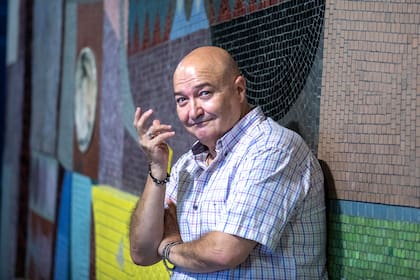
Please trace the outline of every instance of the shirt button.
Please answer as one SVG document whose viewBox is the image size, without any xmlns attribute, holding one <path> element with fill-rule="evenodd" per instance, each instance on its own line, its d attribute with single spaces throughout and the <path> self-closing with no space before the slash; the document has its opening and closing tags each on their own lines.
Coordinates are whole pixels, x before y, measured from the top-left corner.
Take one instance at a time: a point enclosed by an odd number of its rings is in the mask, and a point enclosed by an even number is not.
<svg viewBox="0 0 420 280">
<path fill-rule="evenodd" d="M 193 205 L 193 210 L 197 210 L 198 209 L 198 205 Z"/>
</svg>

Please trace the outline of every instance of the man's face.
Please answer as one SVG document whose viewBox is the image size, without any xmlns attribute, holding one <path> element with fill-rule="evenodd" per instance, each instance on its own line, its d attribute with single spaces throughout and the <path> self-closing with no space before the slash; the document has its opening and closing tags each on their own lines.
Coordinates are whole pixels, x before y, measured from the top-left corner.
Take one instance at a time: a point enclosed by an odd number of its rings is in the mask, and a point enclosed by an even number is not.
<svg viewBox="0 0 420 280">
<path fill-rule="evenodd" d="M 180 120 L 189 133 L 196 137 L 200 142 L 210 148 L 214 148 L 217 140 L 235 125 L 234 124 L 241 118 L 241 102 L 243 102 L 242 91 L 238 89 L 237 80 L 243 78 L 239 76 L 235 77 L 232 75 L 221 75 L 219 71 L 192 65 L 194 66 L 183 67 L 177 70 L 174 75 L 174 88 L 177 113 Z"/>
</svg>

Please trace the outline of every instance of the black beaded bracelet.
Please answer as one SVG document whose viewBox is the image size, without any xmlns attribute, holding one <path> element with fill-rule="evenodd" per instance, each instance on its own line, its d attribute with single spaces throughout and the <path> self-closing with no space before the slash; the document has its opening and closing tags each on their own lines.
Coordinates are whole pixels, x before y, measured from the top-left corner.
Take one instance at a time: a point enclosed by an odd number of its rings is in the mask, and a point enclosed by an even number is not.
<svg viewBox="0 0 420 280">
<path fill-rule="evenodd" d="M 160 180 L 156 178 L 152 175 L 151 169 L 151 165 L 149 163 L 149 174 L 154 183 L 159 184 L 157 185 L 162 185 L 167 183 L 168 182 L 169 182 L 170 175 L 171 174 L 167 173 L 167 177 L 163 180 Z"/>
</svg>

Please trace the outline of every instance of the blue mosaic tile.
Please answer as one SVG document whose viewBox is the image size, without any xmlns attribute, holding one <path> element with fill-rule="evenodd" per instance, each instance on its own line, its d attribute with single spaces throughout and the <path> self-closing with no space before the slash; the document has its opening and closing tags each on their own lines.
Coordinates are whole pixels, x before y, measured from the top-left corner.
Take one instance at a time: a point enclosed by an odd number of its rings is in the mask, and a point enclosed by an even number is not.
<svg viewBox="0 0 420 280">
<path fill-rule="evenodd" d="M 353 216 L 357 216 L 382 220 L 397 221 L 411 222 L 416 223 L 420 223 L 420 209 L 411 207 L 398 206 L 392 205 L 370 203 L 354 201 L 342 200 L 328 200 L 328 207 L 329 211 L 333 213 Z"/>
</svg>

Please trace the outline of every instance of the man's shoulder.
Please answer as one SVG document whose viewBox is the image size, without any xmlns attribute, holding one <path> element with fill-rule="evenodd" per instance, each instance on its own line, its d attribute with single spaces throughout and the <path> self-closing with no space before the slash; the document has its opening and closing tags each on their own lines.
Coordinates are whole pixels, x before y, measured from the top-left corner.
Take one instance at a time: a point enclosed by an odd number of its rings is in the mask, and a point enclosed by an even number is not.
<svg viewBox="0 0 420 280">
<path fill-rule="evenodd" d="M 272 146 L 281 148 L 288 147 L 293 143 L 300 144 L 303 140 L 300 135 L 293 131 L 281 125 L 272 119 L 268 117 L 266 120 L 257 125 L 254 129 L 250 130 L 250 136 L 253 141 L 251 142 L 260 143 L 265 143 L 265 146 L 268 147 Z"/>
<path fill-rule="evenodd" d="M 298 155 L 302 156 L 305 155 L 309 156 L 311 153 L 310 149 L 302 137 L 294 131 L 281 125 L 275 121 L 269 118 L 266 119 L 266 120 L 258 124 L 241 139 L 241 146 L 239 150 L 246 153 L 248 157 L 254 157 L 260 154 L 271 153 L 286 153 L 294 157 Z"/>
</svg>

